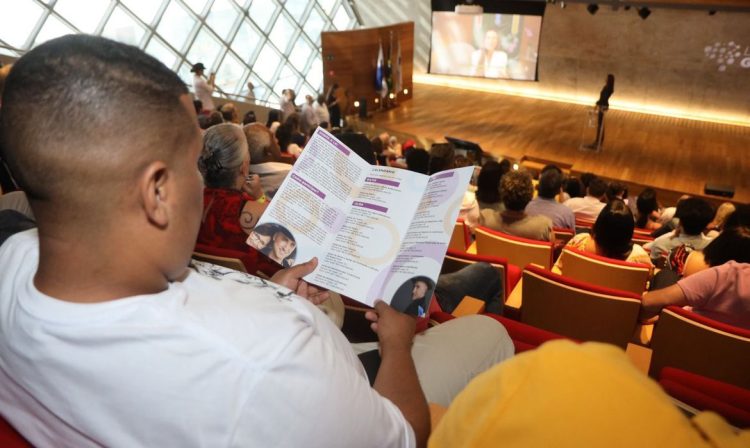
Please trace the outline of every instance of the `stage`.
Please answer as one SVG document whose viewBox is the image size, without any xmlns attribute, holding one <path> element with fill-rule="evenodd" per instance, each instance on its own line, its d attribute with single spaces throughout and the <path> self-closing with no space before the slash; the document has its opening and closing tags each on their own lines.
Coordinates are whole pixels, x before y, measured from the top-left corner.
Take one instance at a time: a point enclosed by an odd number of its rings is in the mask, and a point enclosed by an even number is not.
<svg viewBox="0 0 750 448">
<path fill-rule="evenodd" d="M 588 106 L 493 93 L 423 84 L 414 84 L 413 98 L 388 111 L 374 113 L 371 118 L 355 122 L 355 127 L 369 133 L 384 130 L 401 138 L 415 138 L 426 150 L 433 141 L 444 141 L 445 135 L 479 143 L 484 151 L 498 157 L 509 157 L 518 161 L 525 156 L 571 165 L 574 172 L 593 172 L 610 179 L 617 179 L 636 185 L 650 185 L 665 192 L 663 201 L 668 202 L 683 193 L 702 195 L 704 183 L 735 186 L 735 195 L 733 201 L 747 203 L 750 199 L 750 127 L 674 118 L 611 109 L 607 114 L 603 150 L 599 153 L 579 151 Z"/>
</svg>

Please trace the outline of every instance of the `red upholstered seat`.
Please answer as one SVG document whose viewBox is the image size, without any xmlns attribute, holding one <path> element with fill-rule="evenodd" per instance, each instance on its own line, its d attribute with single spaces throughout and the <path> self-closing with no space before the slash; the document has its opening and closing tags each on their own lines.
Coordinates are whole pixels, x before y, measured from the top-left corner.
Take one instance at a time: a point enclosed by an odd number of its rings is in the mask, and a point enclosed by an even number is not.
<svg viewBox="0 0 750 448">
<path fill-rule="evenodd" d="M 548 269 L 551 267 L 553 254 L 553 243 L 546 241 L 539 241 L 518 237 L 493 230 L 479 225 L 475 230 L 476 242 L 476 252 L 481 255 L 506 258 L 509 263 L 519 266 L 524 266 L 531 263 L 541 266 Z"/>
<path fill-rule="evenodd" d="M 15 430 L 4 418 L 0 417 L 0 447 L 7 448 L 23 448 L 32 447 L 32 445 L 26 441 L 24 437 Z"/>
<path fill-rule="evenodd" d="M 196 244 L 194 251 L 193 258 L 249 273 L 266 277 L 270 277 L 276 272 L 281 269 L 281 266 L 269 259 L 264 255 L 249 246 L 247 252 L 239 251 L 231 249 L 219 248 L 202 244 Z"/>
<path fill-rule="evenodd" d="M 675 368 L 666 367 L 662 369 L 658 381 L 668 394 L 680 401 L 692 407 L 702 411 L 713 411 L 721 415 L 733 424 L 739 427 L 750 427 L 750 390 Z"/>
<path fill-rule="evenodd" d="M 568 278 L 534 266 L 530 265 L 524 269 L 521 314 L 521 322 L 549 331 L 580 340 L 606 342 L 625 348 L 633 333 L 637 324 L 641 303 L 640 295 L 628 292 L 593 285 Z"/>
<path fill-rule="evenodd" d="M 641 294 L 645 291 L 647 282 L 651 275 L 652 266 L 646 264 L 634 263 L 605 257 L 570 247 L 565 247 L 561 253 L 562 275 L 584 282 L 609 288 Z"/>
<path fill-rule="evenodd" d="M 649 374 L 655 378 L 664 367 L 674 367 L 750 390 L 750 330 L 729 325 L 703 316 L 676 306 L 671 306 L 661 311 L 651 341 L 652 356 Z"/>
<path fill-rule="evenodd" d="M 453 230 L 449 244 L 449 249 L 460 251 L 464 251 L 468 248 L 471 243 L 471 237 L 470 233 L 469 228 L 465 223 L 463 218 L 458 218 Z"/>
<path fill-rule="evenodd" d="M 548 341 L 558 339 L 566 339 L 565 337 L 552 332 L 544 330 L 491 313 L 484 314 L 494 319 L 501 323 L 507 331 L 514 344 L 516 353 L 519 353 L 536 348 L 540 345 Z M 441 323 L 456 318 L 452 315 L 444 312 L 438 312 L 431 315 L 432 320 Z"/>
<path fill-rule="evenodd" d="M 522 270 L 519 267 L 508 264 L 506 258 L 483 255 L 471 254 L 466 252 L 449 249 L 445 257 L 442 268 L 441 274 L 455 272 L 471 264 L 478 262 L 485 262 L 490 264 L 497 269 L 504 283 L 504 299 L 506 299 L 520 279 Z"/>
</svg>

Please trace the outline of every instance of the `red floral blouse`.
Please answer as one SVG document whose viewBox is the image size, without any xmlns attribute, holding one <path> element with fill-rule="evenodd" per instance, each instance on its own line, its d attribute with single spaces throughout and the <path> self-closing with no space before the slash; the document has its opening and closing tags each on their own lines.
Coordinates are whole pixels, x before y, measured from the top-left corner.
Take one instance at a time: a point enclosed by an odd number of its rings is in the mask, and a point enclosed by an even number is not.
<svg viewBox="0 0 750 448">
<path fill-rule="evenodd" d="M 240 219 L 243 208 L 247 201 L 253 200 L 248 194 L 235 190 L 211 188 L 204 188 L 204 208 L 202 220 L 197 242 L 201 244 L 247 252 L 249 247 L 245 242 L 248 236 L 240 225 Z"/>
</svg>

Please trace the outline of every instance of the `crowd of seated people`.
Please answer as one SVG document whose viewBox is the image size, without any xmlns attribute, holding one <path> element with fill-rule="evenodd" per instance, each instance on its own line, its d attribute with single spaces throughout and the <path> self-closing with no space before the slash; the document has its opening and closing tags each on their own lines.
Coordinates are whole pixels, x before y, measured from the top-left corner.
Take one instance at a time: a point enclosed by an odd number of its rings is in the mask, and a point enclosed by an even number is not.
<svg viewBox="0 0 750 448">
<path fill-rule="evenodd" d="M 513 358 L 513 344 L 500 322 L 482 315 L 456 319 L 415 335 L 413 319 L 380 302 L 366 316 L 378 338 L 376 345 L 352 344 L 315 306 L 330 296 L 301 279 L 316 268 L 316 260 L 303 260 L 266 281 L 189 260 L 195 243 L 247 251 L 247 236 L 254 232 L 268 248 L 279 232 L 264 233 L 253 226 L 292 166 L 280 161 L 279 135 L 304 142 L 309 130 L 290 106 L 267 126 L 249 119 L 242 127 L 234 105 L 197 117 L 184 84 L 166 67 L 136 48 L 89 36 L 66 36 L 38 46 L 18 62 L 0 110 L 3 155 L 25 193 L 17 197 L 31 207 L 25 221 L 0 222 L 0 414 L 36 446 L 97 445 L 425 446 L 431 432 L 427 401 L 449 407 L 445 419 L 434 429 L 430 446 L 476 446 L 503 441 L 523 447 L 551 440 L 573 444 L 599 436 L 640 439 L 657 434 L 679 443 L 748 440 L 749 433 L 732 433 L 722 420 L 711 417 L 691 425 L 656 386 L 639 377 L 622 353 L 600 344 L 553 343 Z M 642 315 L 651 316 L 667 305 L 693 306 L 694 311 L 750 329 L 750 214 L 747 206 L 723 207 L 721 215 L 700 198 L 685 198 L 676 205 L 673 230 L 654 240 L 651 254 L 632 241 L 635 227 L 658 231 L 656 210 L 643 206 L 647 224 L 641 227 L 627 203 L 627 191 L 590 174 L 581 177 L 585 197 L 567 187 L 561 169 L 550 165 L 541 172 L 536 200 L 532 175 L 503 161 L 484 164 L 465 211 L 476 210 L 477 223 L 512 235 L 553 242 L 553 227 L 575 228 L 575 215 L 594 221 L 590 233 L 579 233 L 568 245 L 613 259 L 660 264 L 669 270 L 687 253 L 695 266 L 673 285 L 645 294 Z M 429 152 L 380 135 L 357 151 L 377 162 L 432 174 L 461 165 L 450 144 L 435 144 Z M 439 277 L 435 296 L 444 310 L 453 311 L 465 294 L 482 298 L 491 312 L 502 313 L 502 295 L 494 268 L 479 262 L 466 272 Z M 95 113 L 120 111 L 125 102 L 133 106 L 128 129 L 112 132 L 116 124 L 96 120 Z M 39 129 L 40 118 L 65 108 L 72 118 Z M 636 400 L 612 412 L 611 380 L 616 377 L 622 399 Z M 540 415 L 567 424 L 537 428 Z M 555 405 L 539 407 L 531 397 L 543 393 Z M 100 194 L 119 199 L 116 204 L 101 204 Z M 364 362 L 364 354 L 378 356 L 375 367 Z M 72 86 L 95 86 L 96 96 Z M 587 396 L 585 407 L 576 402 L 574 396 Z M 582 431 L 573 440 L 570 425 Z M 51 77 L 34 76 L 42 68 Z"/>
</svg>

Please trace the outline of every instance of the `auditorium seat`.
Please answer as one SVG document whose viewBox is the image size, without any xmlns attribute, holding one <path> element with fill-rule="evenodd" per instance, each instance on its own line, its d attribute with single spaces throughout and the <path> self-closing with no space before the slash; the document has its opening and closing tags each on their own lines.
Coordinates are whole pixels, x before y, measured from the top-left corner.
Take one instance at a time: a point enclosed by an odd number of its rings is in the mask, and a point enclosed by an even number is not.
<svg viewBox="0 0 750 448">
<path fill-rule="evenodd" d="M 449 249 L 461 251 L 465 251 L 471 243 L 471 237 L 468 226 L 465 223 L 463 218 L 458 218 L 453 230 L 449 244 Z"/>
<path fill-rule="evenodd" d="M 668 394 L 679 401 L 699 411 L 712 411 L 719 414 L 732 424 L 741 428 L 750 428 L 750 390 L 675 368 L 667 367 L 661 370 L 659 377 L 659 383 Z"/>
<path fill-rule="evenodd" d="M 507 298 L 520 279 L 522 270 L 514 265 L 508 264 L 507 260 L 501 257 L 495 257 L 482 255 L 470 254 L 465 252 L 449 249 L 445 257 L 441 271 L 441 274 L 455 272 L 465 267 L 477 262 L 486 262 L 492 265 L 498 271 L 503 282 L 504 300 Z"/>
<path fill-rule="evenodd" d="M 569 242 L 575 235 L 575 231 L 567 228 L 554 227 L 553 229 L 555 236 L 555 246 L 563 246 Z"/>
<path fill-rule="evenodd" d="M 628 291 L 641 295 L 646 289 L 647 284 L 652 272 L 652 266 L 645 264 L 634 263 L 608 258 L 570 247 L 565 247 L 561 253 L 562 275 L 581 281 L 613 289 Z"/>
<path fill-rule="evenodd" d="M 540 345 L 548 341 L 558 339 L 567 339 L 567 337 L 526 324 L 496 314 L 486 313 L 485 315 L 494 319 L 503 325 L 508 333 L 514 344 L 516 354 L 536 348 Z M 435 322 L 440 323 L 456 318 L 452 315 L 444 312 L 433 313 L 431 317 Z"/>
<path fill-rule="evenodd" d="M 23 448 L 32 447 L 32 445 L 26 441 L 24 437 L 19 433 L 2 417 L 0 417 L 0 447 L 7 448 Z"/>
<path fill-rule="evenodd" d="M 277 271 L 281 269 L 281 267 L 260 253 L 249 247 L 247 252 L 238 251 L 231 249 L 213 247 L 205 244 L 196 244 L 193 254 L 194 259 L 222 266 L 239 271 L 248 273 L 265 278 L 269 278 Z"/>
<path fill-rule="evenodd" d="M 549 269 L 552 263 L 553 251 L 553 243 L 546 241 L 538 241 L 514 236 L 493 230 L 479 225 L 475 230 L 476 242 L 476 254 L 482 255 L 507 258 L 508 263 L 518 266 L 525 266 L 528 264 L 535 264 L 545 268 Z"/>
<path fill-rule="evenodd" d="M 652 356 L 649 375 L 656 378 L 664 367 L 674 367 L 744 388 L 750 390 L 750 330 L 737 327 L 714 320 L 676 306 L 671 306 L 662 310 L 655 326 L 651 342 Z"/>
<path fill-rule="evenodd" d="M 641 305 L 640 295 L 625 291 L 611 289 L 593 285 L 566 277 L 534 266 L 527 266 L 523 271 L 522 284 L 521 322 L 572 338 L 585 341 L 596 341 L 610 343 L 625 349 L 632 336 L 637 324 Z"/>
</svg>

